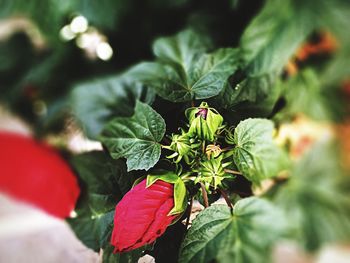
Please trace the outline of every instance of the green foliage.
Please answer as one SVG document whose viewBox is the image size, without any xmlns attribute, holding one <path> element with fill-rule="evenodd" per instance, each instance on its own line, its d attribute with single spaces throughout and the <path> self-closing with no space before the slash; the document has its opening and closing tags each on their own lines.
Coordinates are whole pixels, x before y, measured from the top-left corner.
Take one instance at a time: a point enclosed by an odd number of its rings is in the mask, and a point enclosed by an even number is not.
<svg viewBox="0 0 350 263">
<path fill-rule="evenodd" d="M 271 97 L 276 98 L 273 90 L 277 79 L 283 68 L 302 42 L 308 35 L 313 27 L 313 25 L 306 21 L 308 17 L 304 10 L 296 9 L 291 1 L 283 1 L 269 0 L 261 11 L 252 21 L 245 30 L 241 38 L 240 43 L 243 73 L 243 79 L 236 81 L 230 85 L 227 85 L 217 99 L 227 108 L 231 108 L 242 102 L 248 102 L 254 104 L 259 104 L 263 103 Z M 256 107 L 256 105 L 251 105 L 251 107 Z"/>
<path fill-rule="evenodd" d="M 339 157 L 336 149 L 332 143 L 319 143 L 312 148 L 298 163 L 293 169 L 289 181 L 274 195 L 274 201 L 285 210 L 298 243 L 309 250 L 315 250 L 326 244 L 333 242 L 348 241 L 350 236 L 350 202 L 348 196 L 348 191 L 343 185 L 348 183 L 344 180 L 339 163 Z"/>
<path fill-rule="evenodd" d="M 162 117 L 148 105 L 138 101 L 136 103 L 134 114 L 132 117 L 121 117 L 113 119 L 105 128 L 101 138 L 102 141 L 109 150 L 112 157 L 116 159 L 123 157 L 127 158 L 127 163 L 128 171 L 141 169 L 148 170 L 154 166 L 159 160 L 161 152 L 161 146 L 159 143 L 163 138 L 165 131 L 165 123 Z"/>
<path fill-rule="evenodd" d="M 220 49 L 212 53 L 204 53 L 208 48 L 207 40 L 201 36 L 189 30 L 181 32 L 174 37 L 162 38 L 157 40 L 154 44 L 153 51 L 157 58 L 157 62 L 141 63 L 131 70 L 136 78 L 150 87 L 154 88 L 158 95 L 173 102 L 180 102 L 189 101 L 195 99 L 205 99 L 217 95 L 223 88 L 228 78 L 237 68 L 237 62 L 238 54 L 237 50 L 232 48 Z"/>
<path fill-rule="evenodd" d="M 120 22 L 128 12 L 132 5 L 130 1 L 120 0 L 116 1 L 110 0 L 102 0 L 98 1 L 88 0 L 80 0 L 75 3 L 74 9 L 79 10 L 79 13 L 86 17 L 91 24 L 97 27 L 110 30 L 116 29 L 120 26 Z"/>
<path fill-rule="evenodd" d="M 58 134 L 67 123 L 66 112 L 70 109 L 88 138 L 103 141 L 105 152 L 93 152 L 77 155 L 70 161 L 81 182 L 82 193 L 75 211 L 78 217 L 67 219 L 78 237 L 89 247 L 97 251 L 103 250 L 103 262 L 136 262 L 147 247 L 121 254 L 113 254 L 113 247 L 109 243 L 116 204 L 130 188 L 137 176 L 132 170 L 149 170 L 155 166 L 165 172 L 160 176 L 155 169 L 149 172 L 148 185 L 159 179 L 175 184 L 174 213 L 183 215 L 175 230 L 166 232 L 167 237 L 160 237 L 155 245 L 160 262 L 170 256 L 176 262 L 185 227 L 180 221 L 188 215 L 185 207 L 191 198 L 210 203 L 226 193 L 229 200 L 243 199 L 235 204 L 232 213 L 229 207 L 221 205 L 210 206 L 199 214 L 186 236 L 181 249 L 179 262 L 269 262 L 273 245 L 288 231 L 289 237 L 308 250 L 314 251 L 326 244 L 350 240 L 350 219 L 349 185 L 343 180 L 339 165 L 339 158 L 333 145 L 319 144 L 294 166 L 283 151 L 273 142 L 274 125 L 270 118 L 278 124 L 289 121 L 300 112 L 315 120 L 335 119 L 335 104 L 341 105 L 340 84 L 350 75 L 349 0 L 283 0 L 250 1 L 231 0 L 215 2 L 208 0 L 151 0 L 147 1 L 81 0 L 74 1 L 0 0 L 0 26 L 10 24 L 0 34 L 0 77 L 1 101 L 26 118 L 34 128 L 36 137 Z M 73 41 L 62 42 L 59 37 L 59 30 L 78 14 L 86 17 L 90 25 L 106 36 L 102 39 L 112 46 L 115 55 L 108 62 L 95 60 L 85 57 L 86 52 Z M 294 55 L 305 40 L 315 42 L 314 32 L 326 32 L 336 38 L 336 50 L 300 61 Z M 243 198 L 252 193 L 251 188 L 265 179 L 277 176 L 282 171 L 291 176 L 282 183 L 278 181 L 268 195 L 278 207 L 260 198 Z M 293 76 L 286 73 L 285 66 L 292 57 L 298 70 Z M 39 39 L 44 45 L 32 45 Z M 208 109 L 209 114 L 202 112 L 201 106 Z M 163 138 L 165 134 L 165 120 L 167 124 L 167 137 Z M 287 214 L 288 225 L 285 220 L 282 210 Z M 198 24 L 195 30 L 188 25 Z M 176 246 L 171 242 L 176 236 Z M 208 101 L 212 108 L 201 100 Z"/>
<path fill-rule="evenodd" d="M 274 142 L 272 137 L 274 128 L 272 122 L 266 119 L 248 119 L 239 123 L 235 129 L 233 142 L 236 146 L 233 150 L 233 159 L 236 165 L 245 177 L 257 184 L 264 179 L 276 176 L 280 171 L 286 168 L 288 163 L 286 155 Z"/>
<path fill-rule="evenodd" d="M 315 71 L 310 69 L 306 69 L 290 79 L 283 85 L 283 94 L 286 101 L 286 105 L 274 118 L 280 121 L 286 121 L 294 117 L 299 113 L 302 113 L 313 119 L 318 120 L 325 120 L 330 119 L 330 114 L 327 110 L 325 103 L 326 99 L 322 93 L 321 86 Z"/>
<path fill-rule="evenodd" d="M 91 138 L 97 138 L 102 131 L 104 126 L 115 117 L 122 117 L 131 116 L 134 111 L 134 106 L 137 99 L 146 103 L 152 103 L 154 99 L 154 93 L 145 87 L 140 83 L 132 80 L 127 73 L 120 76 L 107 77 L 94 80 L 76 85 L 73 90 L 71 96 L 71 103 L 73 112 L 78 120 L 79 120 L 86 134 Z"/>
<path fill-rule="evenodd" d="M 0 13 L 0 19 L 12 15 L 20 15 L 25 16 L 29 18 L 34 21 L 34 22 L 47 37 L 51 40 L 52 44 L 56 43 L 58 39 L 58 33 L 63 24 L 64 18 L 67 13 L 71 9 L 72 5 L 71 1 L 67 0 L 59 1 L 53 0 L 45 1 L 35 0 L 31 1 L 15 0 L 0 0 L 0 4 L 1 8 Z"/>
<path fill-rule="evenodd" d="M 270 250 L 276 241 L 283 236 L 286 230 L 285 218 L 279 210 L 268 202 L 262 199 L 254 197 L 238 201 L 234 206 L 232 214 L 230 208 L 225 205 L 214 205 L 201 212 L 194 221 L 192 226 L 186 236 L 181 248 L 179 262 L 183 263 L 192 262 L 201 263 L 210 262 L 216 258 L 218 262 L 257 263 L 270 261 Z"/>
<path fill-rule="evenodd" d="M 125 164 L 120 160 L 113 160 L 104 153 L 96 151 L 74 156 L 71 161 L 72 164 L 82 182 L 83 190 L 77 207 L 75 211 L 77 215 L 73 218 L 70 218 L 68 221 L 76 234 L 82 241 L 87 246 L 98 252 L 100 248 L 104 248 L 108 244 L 113 226 L 114 210 L 116 204 L 130 188 L 136 176 L 127 173 Z"/>
<path fill-rule="evenodd" d="M 3 8 L 0 12 L 0 17 L 4 17 L 13 14 L 26 16 L 33 20 L 45 35 L 50 37 L 50 39 L 53 43 L 58 40 L 58 33 L 60 29 L 64 24 L 66 18 L 74 13 L 84 15 L 89 21 L 93 25 L 103 29 L 113 29 L 119 26 L 119 23 L 130 10 L 132 5 L 127 1 L 122 1 L 104 0 L 100 1 L 84 0 L 71 1 L 67 0 L 51 0 L 43 2 L 39 0 L 30 1 L 16 0 L 1 0 L 0 4 Z"/>
</svg>

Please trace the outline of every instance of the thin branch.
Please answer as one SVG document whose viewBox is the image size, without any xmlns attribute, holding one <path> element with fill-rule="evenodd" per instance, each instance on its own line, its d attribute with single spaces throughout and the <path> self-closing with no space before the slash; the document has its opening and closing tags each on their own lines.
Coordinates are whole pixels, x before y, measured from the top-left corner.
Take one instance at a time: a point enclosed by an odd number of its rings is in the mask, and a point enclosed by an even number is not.
<svg viewBox="0 0 350 263">
<path fill-rule="evenodd" d="M 232 211 L 233 205 L 227 194 L 223 189 L 219 188 L 218 189 L 219 191 L 222 196 L 225 200 L 227 204 L 230 208 Z"/>
<path fill-rule="evenodd" d="M 229 169 L 225 169 L 223 170 L 227 173 L 238 175 L 242 175 L 242 173 L 234 170 Z"/>
<path fill-rule="evenodd" d="M 205 208 L 209 207 L 208 197 L 207 192 L 203 183 L 200 183 L 201 187 L 202 194 Z"/>
<path fill-rule="evenodd" d="M 235 147 L 233 147 L 227 146 L 229 147 L 222 148 L 221 151 L 223 152 L 228 151 L 233 149 Z"/>
<path fill-rule="evenodd" d="M 190 201 L 189 208 L 188 216 L 187 217 L 185 227 L 186 225 L 186 229 L 188 229 L 188 227 L 189 223 L 192 210 L 193 202 L 193 198 L 194 200 L 193 196 Z"/>
</svg>

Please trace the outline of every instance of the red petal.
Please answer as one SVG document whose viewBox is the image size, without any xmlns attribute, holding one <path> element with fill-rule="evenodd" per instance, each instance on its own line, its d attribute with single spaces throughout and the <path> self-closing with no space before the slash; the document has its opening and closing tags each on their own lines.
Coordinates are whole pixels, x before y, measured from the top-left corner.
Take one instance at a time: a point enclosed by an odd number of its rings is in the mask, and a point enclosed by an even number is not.
<svg viewBox="0 0 350 263">
<path fill-rule="evenodd" d="M 76 179 L 69 167 L 56 151 L 48 146 L 41 144 L 30 138 L 15 134 L 4 132 L 0 132 L 0 190 L 14 197 L 38 206 L 51 214 L 62 218 L 67 217 L 74 208 L 75 204 L 80 192 Z"/>
<path fill-rule="evenodd" d="M 144 180 L 126 194 L 116 207 L 114 222 L 114 227 L 112 235 L 111 242 L 115 247 L 115 252 L 122 252 L 137 248 L 154 241 L 159 233 L 158 229 L 163 233 L 168 225 L 172 222 L 173 218 L 166 216 L 173 207 L 173 185 L 162 181 L 157 181 L 146 189 L 146 180 Z"/>
</svg>

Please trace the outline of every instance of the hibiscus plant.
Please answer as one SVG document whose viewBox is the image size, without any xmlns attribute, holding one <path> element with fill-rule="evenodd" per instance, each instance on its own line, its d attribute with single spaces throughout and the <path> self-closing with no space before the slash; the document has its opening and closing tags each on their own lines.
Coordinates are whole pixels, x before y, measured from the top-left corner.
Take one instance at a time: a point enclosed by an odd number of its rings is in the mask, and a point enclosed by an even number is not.
<svg viewBox="0 0 350 263">
<path fill-rule="evenodd" d="M 158 38 L 153 45 L 154 60 L 134 65 L 120 75 L 77 85 L 71 96 L 74 113 L 88 137 L 102 143 L 104 151 L 91 152 L 76 156 L 71 160 L 87 191 L 76 209 L 77 216 L 68 220 L 78 236 L 89 247 L 102 252 L 104 262 L 135 262 L 145 254 L 152 255 L 159 262 L 271 262 L 273 248 L 284 242 L 294 242 L 302 249 L 314 251 L 329 242 L 345 240 L 350 236 L 349 202 L 345 200 L 346 190 L 338 186 L 341 175 L 334 144 L 327 140 L 312 144 L 305 142 L 297 146 L 290 136 L 283 137 L 283 125 L 302 112 L 311 119 L 330 118 L 331 111 L 321 94 L 321 87 L 329 87 L 345 78 L 340 72 L 332 73 L 342 59 L 336 57 L 346 50 L 344 37 L 336 34 L 342 25 L 332 17 L 332 10 L 340 10 L 341 1 L 317 2 L 318 13 L 305 1 L 271 1 L 265 4 L 244 30 L 237 47 L 219 47 L 207 36 L 194 28 L 188 28 L 174 35 Z M 328 74 L 334 74 L 331 85 L 322 79 Z M 194 204 L 203 208 L 198 215 L 193 211 Z"/>
<path fill-rule="evenodd" d="M 341 122 L 349 114 L 346 109 L 350 94 L 350 44 L 349 29 L 350 5 L 348 0 L 276 0 L 254 1 L 233 0 L 221 1 L 172 0 L 156 1 L 109 0 L 99 1 L 52 1 L 48 4 L 34 0 L 29 15 L 38 25 L 50 48 L 32 63 L 21 63 L 27 51 L 19 54 L 16 45 L 0 46 L 1 57 L 11 53 L 12 58 L 0 65 L 0 72 L 22 72 L 20 80 L 4 78 L 4 96 L 14 99 L 9 105 L 32 122 L 37 136 L 47 138 L 62 127 L 71 125 L 82 132 L 84 138 L 98 145 L 95 149 L 77 153 L 66 151 L 68 161 L 79 181 L 80 196 L 73 212 L 67 221 L 78 238 L 89 248 L 100 254 L 103 262 L 136 262 L 145 255 L 153 256 L 156 263 L 166 262 L 195 263 L 218 262 L 255 263 L 272 262 L 276 247 L 291 243 L 301 253 L 314 253 L 326 245 L 350 241 L 350 225 L 349 178 L 343 175 L 349 170 L 341 150 L 344 145 L 337 143 L 342 134 L 334 123 Z M 62 21 L 70 21 L 69 12 L 86 20 L 84 30 L 79 27 L 70 35 Z M 102 48 L 92 55 L 92 39 L 104 41 Z M 41 13 L 50 14 L 52 27 L 45 26 Z M 17 1 L 10 1 L 1 13 L 16 7 Z M 115 52 L 112 57 L 107 36 Z M 83 50 L 88 59 L 81 59 Z M 29 110 L 30 106 L 36 110 L 33 115 Z M 105 61 L 96 62 L 98 57 Z"/>
</svg>

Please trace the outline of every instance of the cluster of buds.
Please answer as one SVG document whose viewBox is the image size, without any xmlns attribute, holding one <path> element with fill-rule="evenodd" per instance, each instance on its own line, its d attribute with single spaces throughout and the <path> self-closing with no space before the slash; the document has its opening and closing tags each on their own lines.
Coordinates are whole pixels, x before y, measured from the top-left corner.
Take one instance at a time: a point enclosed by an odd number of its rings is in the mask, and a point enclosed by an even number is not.
<svg viewBox="0 0 350 263">
<path fill-rule="evenodd" d="M 233 161 L 224 162 L 225 156 L 222 146 L 225 142 L 224 136 L 221 136 L 221 132 L 226 131 L 225 125 L 223 125 L 223 118 L 214 108 L 210 108 L 206 102 L 202 102 L 199 107 L 193 107 L 186 110 L 185 114 L 188 120 L 189 125 L 187 133 L 183 128 L 180 134 L 173 134 L 171 137 L 171 142 L 169 146 L 162 147 L 174 152 L 166 158 L 172 159 L 175 164 L 182 166 L 179 170 L 185 174 L 186 178 L 191 178 L 196 184 L 199 183 L 204 185 L 207 191 L 215 190 L 222 185 L 222 180 L 226 178 L 232 178 L 232 175 L 226 173 L 224 168 L 230 165 Z M 183 166 L 187 166 L 188 169 L 183 169 Z M 183 164 L 180 160 L 184 160 Z"/>
<path fill-rule="evenodd" d="M 200 147 L 201 143 L 190 137 L 189 134 L 184 132 L 184 130 L 181 130 L 181 134 L 173 134 L 172 137 L 172 141 L 170 145 L 171 146 L 163 146 L 163 148 L 168 149 L 174 151 L 174 153 L 167 157 L 171 159 L 175 157 L 174 161 L 175 163 L 179 163 L 183 158 L 187 164 L 191 164 L 193 162 L 197 152 Z"/>
<path fill-rule="evenodd" d="M 200 185 L 205 205 L 209 205 L 207 193 L 212 193 L 223 188 L 223 180 L 234 176 L 225 169 L 233 163 L 230 151 L 233 140 L 232 129 L 227 129 L 223 122 L 223 117 L 214 109 L 209 107 L 207 103 L 202 102 L 199 107 L 189 108 L 185 113 L 189 123 L 188 130 L 180 129 L 180 133 L 171 135 L 171 144 L 161 146 L 173 153 L 166 157 L 180 168 L 176 173 L 172 171 L 154 171 L 128 192 L 116 206 L 114 221 L 114 227 L 111 240 L 115 253 L 123 253 L 152 243 L 165 232 L 166 228 L 180 218 L 185 211 L 188 204 L 189 195 L 193 197 L 199 191 L 190 191 L 187 184 L 190 180 L 196 185 Z"/>
</svg>

